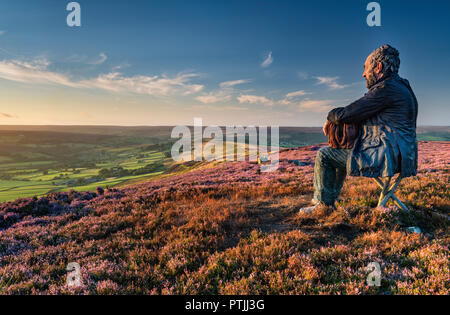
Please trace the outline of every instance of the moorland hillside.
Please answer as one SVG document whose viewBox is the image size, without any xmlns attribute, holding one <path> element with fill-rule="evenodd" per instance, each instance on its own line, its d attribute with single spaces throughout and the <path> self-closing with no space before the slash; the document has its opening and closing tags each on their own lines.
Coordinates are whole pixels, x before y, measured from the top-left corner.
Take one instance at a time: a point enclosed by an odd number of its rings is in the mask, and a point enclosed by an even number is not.
<svg viewBox="0 0 450 315">
<path fill-rule="evenodd" d="M 120 189 L 97 188 L 97 192 L 74 192 L 55 193 L 41 198 L 31 198 L 0 204 L 0 293 L 7 294 L 266 294 L 448 294 L 449 254 L 448 216 L 450 208 L 450 142 L 420 142 L 420 175 L 403 181 L 397 196 L 413 211 L 404 214 L 392 205 L 382 209 L 375 209 L 379 192 L 375 183 L 365 178 L 349 178 L 346 182 L 337 210 L 333 212 L 325 209 L 312 214 L 299 214 L 298 210 L 311 199 L 314 158 L 319 146 L 291 149 L 281 153 L 279 171 L 272 173 L 261 173 L 259 165 L 243 162 L 203 164 L 188 172 Z M 76 261 L 82 268 L 82 285 L 79 289 L 66 287 L 67 264 Z M 369 287 L 366 281 L 369 271 L 365 268 L 372 262 L 378 262 L 382 270 L 381 287 Z M 418 227 L 422 233 L 409 232 L 408 227 Z"/>
</svg>

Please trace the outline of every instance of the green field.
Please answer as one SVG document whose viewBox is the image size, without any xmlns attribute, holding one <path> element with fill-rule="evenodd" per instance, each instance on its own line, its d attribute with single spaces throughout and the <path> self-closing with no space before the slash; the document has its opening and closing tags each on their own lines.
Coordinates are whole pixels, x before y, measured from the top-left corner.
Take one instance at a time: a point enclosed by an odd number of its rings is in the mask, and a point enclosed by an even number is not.
<svg viewBox="0 0 450 315">
<path fill-rule="evenodd" d="M 80 127 L 75 130 L 68 127 L 55 130 L 48 130 L 43 127 L 34 130 L 28 130 L 24 128 L 17 130 L 0 130 L 0 203 L 20 198 L 45 195 L 49 193 L 67 191 L 73 189 L 79 191 L 92 191 L 99 187 L 111 187 L 146 179 L 163 174 L 174 162 L 167 157 L 172 144 L 168 134 L 163 127 L 146 134 L 137 130 L 124 130 L 118 127 L 114 132 L 107 128 L 99 130 Z M 103 174 L 108 174 L 107 170 L 123 170 L 119 173 L 109 177 L 99 175 L 103 168 Z"/>
</svg>

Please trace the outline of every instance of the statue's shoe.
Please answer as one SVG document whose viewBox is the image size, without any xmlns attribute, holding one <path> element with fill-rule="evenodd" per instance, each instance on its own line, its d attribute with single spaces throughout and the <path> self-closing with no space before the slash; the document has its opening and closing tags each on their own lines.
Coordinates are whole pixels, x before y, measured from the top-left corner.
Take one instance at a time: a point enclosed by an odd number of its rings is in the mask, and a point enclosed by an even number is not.
<svg viewBox="0 0 450 315">
<path fill-rule="evenodd" d="M 299 209 L 299 212 L 297 213 L 304 214 L 310 214 L 320 209 L 324 209 L 329 213 L 330 213 L 337 209 L 336 208 L 333 204 L 333 206 L 329 206 L 323 203 L 314 203 L 313 201 L 313 206 L 306 207 Z"/>
<path fill-rule="evenodd" d="M 301 214 L 310 214 L 314 212 L 320 205 L 313 205 L 315 206 L 305 207 L 300 209 L 299 212 Z"/>
</svg>

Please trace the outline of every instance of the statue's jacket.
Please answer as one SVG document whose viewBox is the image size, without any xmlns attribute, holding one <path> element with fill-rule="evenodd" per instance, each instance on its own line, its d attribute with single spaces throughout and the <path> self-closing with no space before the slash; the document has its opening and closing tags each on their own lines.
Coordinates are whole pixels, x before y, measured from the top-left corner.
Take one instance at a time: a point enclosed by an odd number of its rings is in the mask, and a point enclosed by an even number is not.
<svg viewBox="0 0 450 315">
<path fill-rule="evenodd" d="M 397 74 L 392 74 L 382 78 L 360 99 L 346 107 L 336 108 L 329 113 L 328 120 L 336 124 L 360 124 L 360 131 L 354 146 L 349 156 L 347 167 L 347 173 L 351 176 L 378 177 L 391 177 L 398 173 L 403 177 L 417 176 L 418 160 L 418 149 L 416 132 L 418 109 L 418 101 L 408 81 Z"/>
</svg>

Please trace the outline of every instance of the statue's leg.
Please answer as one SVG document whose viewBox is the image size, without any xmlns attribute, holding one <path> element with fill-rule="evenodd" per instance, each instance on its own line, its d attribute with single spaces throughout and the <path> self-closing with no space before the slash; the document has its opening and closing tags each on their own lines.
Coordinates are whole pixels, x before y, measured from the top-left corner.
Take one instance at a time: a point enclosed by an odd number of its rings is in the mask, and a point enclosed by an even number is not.
<svg viewBox="0 0 450 315">
<path fill-rule="evenodd" d="M 329 147 L 326 147 L 319 150 L 316 157 L 314 173 L 314 186 L 315 190 L 314 195 L 314 202 L 316 203 L 321 202 L 327 205 L 333 206 L 342 187 L 345 177 L 346 165 L 349 153 L 349 150 L 334 149 Z"/>
</svg>

